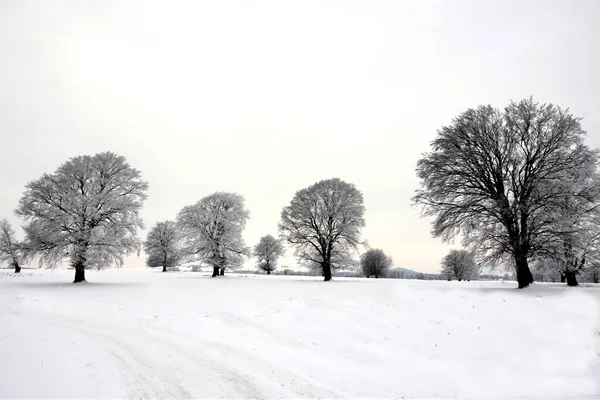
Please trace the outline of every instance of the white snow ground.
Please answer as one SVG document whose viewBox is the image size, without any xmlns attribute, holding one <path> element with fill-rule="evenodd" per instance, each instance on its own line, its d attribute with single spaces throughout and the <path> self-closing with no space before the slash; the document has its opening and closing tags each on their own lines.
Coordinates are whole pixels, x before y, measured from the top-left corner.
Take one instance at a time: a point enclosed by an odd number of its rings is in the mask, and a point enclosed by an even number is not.
<svg viewBox="0 0 600 400">
<path fill-rule="evenodd" d="M 88 283 L 71 285 L 73 271 L 47 270 L 25 270 L 18 277 L 6 270 L 0 272 L 0 398 L 355 398 L 502 399 L 506 398 L 567 399 L 600 398 L 600 287 L 567 288 L 562 285 L 537 284 L 525 291 L 517 291 L 515 282 L 437 282 L 397 280 L 338 279 L 329 283 L 306 277 L 231 275 L 214 280 L 200 273 L 125 270 L 87 271 Z"/>
</svg>

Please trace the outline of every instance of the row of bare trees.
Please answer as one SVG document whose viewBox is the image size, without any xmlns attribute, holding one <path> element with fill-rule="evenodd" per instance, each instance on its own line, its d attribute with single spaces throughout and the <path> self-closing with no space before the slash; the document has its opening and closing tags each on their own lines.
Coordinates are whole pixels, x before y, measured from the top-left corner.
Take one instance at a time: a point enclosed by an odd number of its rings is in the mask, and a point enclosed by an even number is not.
<svg viewBox="0 0 600 400">
<path fill-rule="evenodd" d="M 277 266 L 278 259 L 284 254 L 283 240 L 294 248 L 295 254 L 304 265 L 320 269 L 326 281 L 332 278 L 332 269 L 347 267 L 352 261 L 352 256 L 363 243 L 360 238 L 360 231 L 364 224 L 364 207 L 362 193 L 352 185 L 336 178 L 321 181 L 297 192 L 289 205 L 283 209 L 279 226 L 279 238 L 269 235 L 263 236 L 252 249 L 245 245 L 242 235 L 249 213 L 244 204 L 244 198 L 239 194 L 218 192 L 205 197 L 196 203 L 185 207 L 178 213 L 176 221 L 161 222 L 152 228 L 144 245 L 148 258 L 148 266 L 162 266 L 164 271 L 178 262 L 194 260 L 203 261 L 213 267 L 213 277 L 224 274 L 224 270 L 241 267 L 244 257 L 253 256 L 257 258 L 259 268 L 270 274 Z"/>
<path fill-rule="evenodd" d="M 512 103 L 502 110 L 487 106 L 467 110 L 439 131 L 430 151 L 417 162 L 417 174 L 422 184 L 412 201 L 423 207 L 424 215 L 434 217 L 432 234 L 445 240 L 460 236 L 479 264 L 511 264 L 516 271 L 519 289 L 533 283 L 532 270 L 556 270 L 571 285 L 577 285 L 576 275 L 600 264 L 600 153 L 584 144 L 585 133 L 578 120 L 568 110 L 527 99 Z M 143 227 L 140 214 L 148 186 L 138 170 L 131 167 L 122 156 L 106 152 L 90 156 L 79 156 L 66 161 L 55 172 L 28 183 L 15 213 L 24 221 L 25 240 L 18 242 L 7 222 L 3 222 L 0 231 L 0 256 L 17 269 L 29 258 L 37 258 L 40 263 L 53 265 L 68 259 L 75 270 L 75 282 L 84 281 L 86 268 L 122 264 L 125 256 L 142 249 L 136 232 Z M 279 253 L 278 240 L 268 235 L 252 251 L 245 246 L 241 235 L 249 215 L 240 194 L 217 192 L 181 209 L 175 221 L 162 223 L 153 228 L 146 241 L 149 265 L 162 265 L 164 269 L 183 259 L 197 258 L 213 266 L 215 275 L 240 264 L 245 256 L 257 254 L 261 268 L 271 272 Z M 320 269 L 325 280 L 330 280 L 334 269 L 353 265 L 353 256 L 364 243 L 359 236 L 365 223 L 363 195 L 354 185 L 336 178 L 320 181 L 297 192 L 281 214 L 278 237 L 294 249 L 296 257 L 306 266 Z M 174 242 L 163 247 L 170 234 Z"/>
<path fill-rule="evenodd" d="M 142 180 L 140 172 L 128 164 L 124 157 L 110 152 L 71 158 L 51 174 L 45 174 L 39 179 L 29 182 L 15 212 L 24 222 L 25 239 L 17 242 L 14 231 L 6 219 L 0 222 L 0 261 L 10 263 L 18 273 L 21 264 L 34 259 L 43 265 L 54 266 L 67 260 L 75 270 L 74 282 L 85 282 L 85 269 L 123 264 L 125 256 L 142 250 L 142 244 L 138 237 L 138 230 L 143 228 L 140 211 L 147 196 L 148 183 Z M 279 239 L 266 234 L 252 250 L 245 245 L 242 234 L 249 216 L 242 196 L 235 193 L 219 192 L 206 196 L 194 204 L 183 207 L 175 221 L 161 221 L 151 229 L 143 245 L 149 266 L 162 266 L 164 270 L 185 260 L 199 260 L 213 266 L 213 276 L 222 275 L 227 268 L 234 269 L 240 266 L 245 256 L 254 255 L 258 260 L 258 267 L 269 273 L 275 269 L 279 258 L 284 253 L 283 240 L 292 246 L 301 262 L 310 267 L 318 266 L 326 280 L 331 280 L 332 269 L 345 267 L 351 263 L 352 255 L 361 246 L 360 232 L 364 224 L 364 207 L 362 193 L 353 185 L 336 178 L 320 181 L 296 193 L 290 204 L 283 209 L 279 226 Z"/>
</svg>

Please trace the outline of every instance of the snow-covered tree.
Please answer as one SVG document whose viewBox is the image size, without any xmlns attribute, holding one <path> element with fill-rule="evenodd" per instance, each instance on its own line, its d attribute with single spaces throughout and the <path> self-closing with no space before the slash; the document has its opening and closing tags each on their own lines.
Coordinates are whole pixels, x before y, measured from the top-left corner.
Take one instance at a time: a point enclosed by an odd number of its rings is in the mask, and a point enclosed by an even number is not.
<svg viewBox="0 0 600 400">
<path fill-rule="evenodd" d="M 177 224 L 182 241 L 182 254 L 187 257 L 202 260 L 213 266 L 213 277 L 224 274 L 225 268 L 235 269 L 241 266 L 245 256 L 249 256 L 249 252 L 242 237 L 242 233 L 249 216 L 249 211 L 245 208 L 243 196 L 235 193 L 217 192 L 203 198 L 195 204 L 184 207 L 179 213 L 177 219 Z"/>
<path fill-rule="evenodd" d="M 584 278 L 587 282 L 596 283 L 600 283 L 600 262 L 592 262 L 591 264 L 590 262 L 590 266 L 584 273 Z"/>
<path fill-rule="evenodd" d="M 457 279 L 458 281 L 476 279 L 478 275 L 478 268 L 472 253 L 465 250 L 458 250 L 454 249 L 447 254 L 442 261 L 442 277 L 448 280 Z"/>
<path fill-rule="evenodd" d="M 271 235 L 266 235 L 261 238 L 255 246 L 253 252 L 255 258 L 256 256 L 258 263 L 258 268 L 266 272 L 269 274 L 276 269 L 278 259 L 286 252 L 280 240 Z"/>
<path fill-rule="evenodd" d="M 538 104 L 530 98 L 517 103 L 513 102 L 502 111 L 488 106 L 467 110 L 438 132 L 438 136 L 432 143 L 432 151 L 417 162 L 417 173 L 422 185 L 413 200 L 424 207 L 424 215 L 435 217 L 432 234 L 449 241 L 458 234 L 462 234 L 464 246 L 475 252 L 481 261 L 496 262 L 512 258 L 516 271 L 519 288 L 527 287 L 533 280 L 528 261 L 539 255 L 552 235 L 553 220 L 549 216 L 559 214 L 553 199 L 568 196 L 569 192 L 559 192 L 553 184 L 564 178 L 565 171 L 589 170 L 590 166 L 597 163 L 598 154 L 584 144 L 585 131 L 580 126 L 579 119 L 572 116 L 569 112 L 551 104 Z"/>
<path fill-rule="evenodd" d="M 367 277 L 374 276 L 376 277 L 374 278 L 385 277 L 388 275 L 389 270 L 393 263 L 392 258 L 388 256 L 380 249 L 371 249 L 366 252 L 362 254 L 360 261 L 362 274 Z"/>
<path fill-rule="evenodd" d="M 592 164 L 586 169 L 564 171 L 562 179 L 552 182 L 552 186 L 545 190 L 550 193 L 559 193 L 563 196 L 549 196 L 549 200 L 554 206 L 545 218 L 553 222 L 547 228 L 548 236 L 541 253 L 535 262 L 537 271 L 545 276 L 553 276 L 557 274 L 570 286 L 577 286 L 577 276 L 584 273 L 590 267 L 600 260 L 600 173 L 597 165 Z"/>
<path fill-rule="evenodd" d="M 144 249 L 147 255 L 147 265 L 152 268 L 162 266 L 164 273 L 169 268 L 176 265 L 180 258 L 180 253 L 178 240 L 176 223 L 172 221 L 163 221 L 156 224 L 149 232 L 146 240 L 144 243 Z"/>
<path fill-rule="evenodd" d="M 7 262 L 15 271 L 15 273 L 19 273 L 21 269 L 22 255 L 21 250 L 14 231 L 10 223 L 5 218 L 0 221 L 0 262 Z"/>
<path fill-rule="evenodd" d="M 305 265 L 320 265 L 325 282 L 331 280 L 332 274 L 332 268 L 341 267 L 349 264 L 351 259 L 350 255 L 352 251 L 357 251 L 360 244 L 360 231 L 365 224 L 363 195 L 356 187 L 337 178 L 323 180 L 297 192 L 289 205 L 283 209 L 279 226 L 280 234 L 288 243 L 295 247 L 295 254 Z"/>
<path fill-rule="evenodd" d="M 110 152 L 104 152 L 92 156 L 86 155 L 72 158 L 63 164 L 52 174 L 45 174 L 40 178 L 27 184 L 26 189 L 15 213 L 26 221 L 24 228 L 26 235 L 23 247 L 27 254 L 39 258 L 40 263 L 54 266 L 67 258 L 75 269 L 75 282 L 85 281 L 85 269 L 92 267 L 100 268 L 111 264 L 122 265 L 125 256 L 140 249 L 140 242 L 137 236 L 137 230 L 144 227 L 139 213 L 145 199 L 148 184 L 141 179 L 141 173 L 129 165 L 124 157 Z"/>
</svg>

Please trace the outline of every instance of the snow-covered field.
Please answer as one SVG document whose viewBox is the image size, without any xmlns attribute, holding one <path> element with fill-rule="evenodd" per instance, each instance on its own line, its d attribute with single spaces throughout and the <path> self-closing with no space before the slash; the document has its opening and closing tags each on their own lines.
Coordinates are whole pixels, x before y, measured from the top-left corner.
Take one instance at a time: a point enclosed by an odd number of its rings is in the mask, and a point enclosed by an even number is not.
<svg viewBox="0 0 600 400">
<path fill-rule="evenodd" d="M 494 399 L 498 398 L 577 399 L 600 398 L 600 288 L 537 284 L 527 290 L 517 292 L 515 282 L 445 282 L 361 279 L 338 279 L 329 283 L 306 277 L 233 275 L 212 279 L 201 273 L 125 270 L 87 271 L 88 283 L 71 285 L 73 271 L 47 270 L 26 270 L 18 277 L 6 270 L 0 271 L 0 398 L 26 398 L 433 398 Z"/>
</svg>

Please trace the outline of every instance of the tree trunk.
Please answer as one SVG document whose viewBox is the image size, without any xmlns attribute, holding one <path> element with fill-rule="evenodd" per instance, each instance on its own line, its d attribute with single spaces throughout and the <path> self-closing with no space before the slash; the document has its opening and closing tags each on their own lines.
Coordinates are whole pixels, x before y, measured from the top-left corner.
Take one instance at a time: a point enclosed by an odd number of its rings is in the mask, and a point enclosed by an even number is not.
<svg viewBox="0 0 600 400">
<path fill-rule="evenodd" d="M 565 274 L 561 274 L 560 277 L 560 282 L 563 283 L 566 281 L 566 277 Z"/>
<path fill-rule="evenodd" d="M 167 272 L 167 268 L 166 265 L 163 265 L 162 273 L 163 272 Z"/>
<path fill-rule="evenodd" d="M 83 265 L 81 264 L 75 266 L 75 277 L 73 283 L 85 282 L 85 269 Z"/>
<path fill-rule="evenodd" d="M 568 270 L 566 272 L 565 270 L 566 281 L 568 286 L 578 286 L 577 278 L 576 277 L 576 273 Z"/>
<path fill-rule="evenodd" d="M 75 253 L 72 260 L 72 265 L 75 269 L 75 275 L 73 283 L 77 283 L 86 281 L 85 276 L 85 269 L 86 261 L 87 257 L 86 256 L 88 248 L 88 243 L 84 241 L 79 241 L 75 248 Z"/>
<path fill-rule="evenodd" d="M 521 289 L 528 287 L 534 281 L 533 276 L 530 269 L 529 269 L 527 257 L 523 256 L 518 256 L 515 258 L 516 264 L 516 270 L 517 276 L 518 288 Z"/>
<path fill-rule="evenodd" d="M 267 270 L 267 275 L 268 275 L 272 272 L 270 270 Z"/>
<path fill-rule="evenodd" d="M 220 271 L 220 275 L 223 276 L 224 276 L 225 268 L 221 268 Z"/>
<path fill-rule="evenodd" d="M 20 265 L 18 263 L 14 263 L 15 273 L 20 273 L 21 269 Z"/>
<path fill-rule="evenodd" d="M 219 267 L 215 266 L 213 268 L 213 272 L 212 277 L 217 277 L 219 274 Z"/>
<path fill-rule="evenodd" d="M 326 262 L 322 264 L 323 270 L 324 281 L 329 281 L 332 279 L 331 264 L 328 262 Z"/>
</svg>

